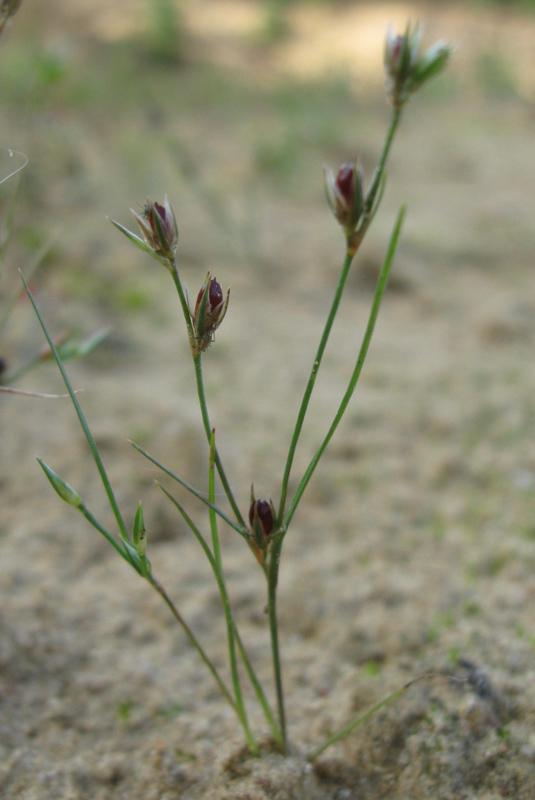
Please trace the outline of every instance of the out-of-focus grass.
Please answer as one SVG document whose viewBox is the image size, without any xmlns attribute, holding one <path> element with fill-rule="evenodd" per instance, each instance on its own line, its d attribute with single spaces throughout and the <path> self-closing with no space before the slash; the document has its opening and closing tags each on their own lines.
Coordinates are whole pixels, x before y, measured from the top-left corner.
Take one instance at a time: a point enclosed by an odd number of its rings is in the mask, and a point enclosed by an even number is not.
<svg viewBox="0 0 535 800">
<path fill-rule="evenodd" d="M 347 145 L 355 114 L 355 99 L 343 79 L 314 83 L 309 85 L 287 82 L 282 86 L 263 88 L 206 64 L 179 66 L 170 62 L 150 62 L 142 49 L 128 44 L 95 45 L 95 52 L 80 53 L 66 45 L 46 48 L 22 39 L 1 54 L 4 126 L 15 130 L 24 118 L 26 146 L 38 151 L 44 146 L 43 124 L 50 126 L 50 133 L 65 132 L 70 127 L 90 134 L 96 144 L 100 140 L 112 159 L 121 157 L 125 145 L 134 149 L 140 157 L 153 152 L 154 142 L 163 136 L 172 138 L 174 131 L 196 142 L 211 138 L 215 118 L 221 137 L 232 134 L 245 144 L 253 156 L 252 165 L 264 170 L 263 159 L 255 156 L 270 139 L 274 153 L 279 148 L 276 141 L 286 141 L 290 135 L 302 152 L 317 148 L 338 149 Z M 47 137 L 49 146 L 60 145 L 54 155 L 57 161 L 67 162 L 76 150 L 76 143 L 66 147 L 65 135 Z M 271 159 L 276 163 L 282 159 L 278 156 Z"/>
<path fill-rule="evenodd" d="M 23 249 L 59 227 L 61 234 L 53 255 L 57 264 L 68 259 L 70 271 L 84 279 L 85 291 L 101 293 L 103 282 L 88 273 L 101 270 L 102 252 L 96 231 L 105 229 L 104 216 L 122 203 L 125 207 L 143 202 L 146 194 L 179 193 L 185 205 L 202 207 L 208 195 L 212 208 L 201 208 L 200 213 L 211 215 L 237 202 L 247 206 L 251 193 L 305 199 L 321 185 L 321 163 L 331 160 L 335 163 L 357 152 L 369 137 L 370 122 L 361 104 L 358 131 L 354 128 L 356 100 L 344 77 L 306 84 L 287 82 L 267 86 L 195 59 L 190 52 L 188 61 L 155 56 L 142 40 L 123 40 L 110 43 L 76 39 L 76 32 L 66 31 L 63 38 L 35 40 L 35 32 L 22 26 L 13 28 L 0 53 L 3 95 L 0 141 L 25 151 L 31 160 L 22 185 L 14 236 Z M 205 197 L 188 183 L 188 169 L 206 189 Z M 124 308 L 138 307 L 131 299 L 119 304 Z M 311 176 L 310 163 L 318 164 L 317 174 Z"/>
<path fill-rule="evenodd" d="M 118 263 L 110 275 L 105 215 L 125 214 L 121 221 L 127 223 L 128 208 L 144 201 L 147 194 L 157 197 L 168 191 L 186 233 L 192 219 L 209 227 L 210 238 L 220 240 L 222 253 L 235 254 L 237 238 L 249 236 L 248 251 L 254 250 L 254 227 L 259 225 L 261 202 L 322 203 L 321 166 L 358 157 L 369 177 L 389 108 L 380 93 L 373 101 L 357 95 L 347 76 L 340 74 L 309 82 L 261 78 L 265 43 L 247 41 L 248 57 L 253 65 L 258 61 L 260 80 L 252 67 L 248 74 L 206 62 L 183 26 L 179 13 L 170 20 L 167 0 L 154 0 L 146 7 L 153 12 L 143 35 L 106 42 L 80 36 L 78 31 L 63 30 L 61 36 L 39 36 L 28 18 L 19 17 L 0 48 L 0 64 L 3 91 L 0 142 L 25 151 L 31 160 L 22 183 L 14 242 L 24 252 L 59 227 L 60 235 L 54 254 L 55 264 L 67 266 L 74 276 L 69 284 L 80 280 L 89 294 L 116 302 L 119 311 L 139 309 L 139 299 L 119 295 Z M 505 64 L 495 58 L 490 67 L 482 61 L 479 80 L 485 95 L 507 103 L 517 97 Z M 436 106 L 455 98 L 460 90 L 450 74 L 430 86 L 418 99 L 419 106 Z M 308 0 L 279 2 L 265 0 L 263 6 L 285 13 Z M 196 255 L 185 234 L 181 245 L 191 262 L 207 258 Z M 462 246 L 449 236 L 443 248 Z M 165 41 L 166 31 L 172 31 L 173 46 Z"/>
</svg>

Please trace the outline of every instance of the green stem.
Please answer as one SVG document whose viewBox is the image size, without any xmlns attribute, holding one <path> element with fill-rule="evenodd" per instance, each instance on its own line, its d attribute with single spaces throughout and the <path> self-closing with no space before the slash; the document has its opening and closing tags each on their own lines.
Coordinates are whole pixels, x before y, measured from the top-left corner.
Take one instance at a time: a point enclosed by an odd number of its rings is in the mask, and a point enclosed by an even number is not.
<svg viewBox="0 0 535 800">
<path fill-rule="evenodd" d="M 217 569 L 218 583 L 226 621 L 229 651 L 230 666 L 237 711 L 238 715 L 243 727 L 249 748 L 254 755 L 259 755 L 258 745 L 250 729 L 243 699 L 236 655 L 235 624 L 233 618 L 230 602 L 224 578 L 216 515 L 214 509 L 209 507 L 208 511 L 211 530 L 214 562 Z M 215 431 L 212 431 L 210 446 L 209 483 L 209 500 L 213 505 L 215 498 Z"/>
<path fill-rule="evenodd" d="M 333 300 L 322 335 L 303 397 L 292 436 L 284 472 L 278 516 L 278 524 L 280 525 L 283 519 L 290 475 L 295 452 L 317 376 L 321 362 L 341 299 L 351 264 L 354 256 L 348 252 L 344 261 Z"/>
<path fill-rule="evenodd" d="M 278 625 L 276 605 L 276 597 L 280 559 L 283 535 L 279 535 L 272 543 L 271 548 L 268 575 L 268 601 L 267 606 L 268 610 L 272 655 L 274 676 L 279 722 L 282 735 L 282 752 L 286 753 L 287 741 L 285 712 L 284 703 L 284 698 L 278 636 Z"/>
<path fill-rule="evenodd" d="M 26 281 L 31 281 L 34 274 L 45 258 L 52 247 L 57 237 L 54 234 L 35 254 L 28 265 L 25 267 Z M 0 316 L 0 332 L 7 322 L 17 303 L 24 290 L 21 286 L 20 290 L 15 291 L 3 299 L 3 307 Z M 5 250 L 9 242 L 9 236 L 4 234 L 3 245 L 0 245 L 0 262 L 4 260 Z"/>
<path fill-rule="evenodd" d="M 211 430 L 205 394 L 202 367 L 202 354 L 200 353 L 193 356 L 199 401 L 204 428 L 209 442 L 211 437 Z M 240 526 L 243 528 L 247 527 L 244 519 L 238 507 L 221 461 L 217 448 L 215 449 L 215 463 L 222 485 L 232 509 Z"/>
<path fill-rule="evenodd" d="M 243 538 L 248 538 L 248 529 L 242 528 L 215 505 L 210 503 L 207 499 L 205 495 L 198 491 L 176 473 L 156 458 L 150 454 L 134 442 L 130 442 L 135 449 L 186 489 L 203 503 L 214 510 L 226 523 L 240 534 Z"/>
<path fill-rule="evenodd" d="M 422 675 L 410 681 L 400 688 L 387 696 L 380 701 L 365 713 L 328 739 L 324 744 L 312 752 L 308 757 L 308 761 L 313 761 L 328 748 L 345 737 L 358 727 L 376 714 L 379 710 L 405 693 L 405 691 L 415 683 L 424 678 L 431 677 L 430 675 Z"/>
<path fill-rule="evenodd" d="M 322 359 L 340 303 L 351 264 L 370 223 L 375 210 L 374 206 L 377 195 L 382 183 L 387 160 L 391 147 L 401 116 L 401 111 L 394 108 L 383 147 L 366 200 L 360 225 L 354 237 L 349 237 L 347 250 L 332 303 L 314 361 L 298 414 L 291 440 L 283 477 L 280 504 L 278 514 L 278 525 L 282 525 L 284 517 L 289 481 L 295 452 Z"/>
<path fill-rule="evenodd" d="M 210 442 L 212 429 L 209 417 L 204 388 L 201 353 L 196 353 L 195 336 L 191 321 L 191 317 L 187 301 L 175 260 L 170 261 L 172 277 L 176 287 L 185 320 L 193 358 L 198 396 L 203 424 L 208 442 Z M 246 527 L 245 522 L 236 502 L 217 450 L 216 448 L 215 457 L 215 464 L 225 492 L 238 522 L 242 527 Z"/>
<path fill-rule="evenodd" d="M 131 559 L 115 538 L 104 528 L 85 506 L 82 506 L 79 510 L 95 529 L 99 531 L 104 537 L 128 563 L 132 565 Z"/>
<path fill-rule="evenodd" d="M 378 281 L 368 322 L 355 367 L 348 386 L 338 410 L 325 438 L 307 468 L 293 498 L 284 521 L 284 527 L 287 529 L 309 481 L 323 453 L 339 424 L 356 387 L 367 354 L 390 271 L 395 253 L 406 208 L 402 207 L 399 212 L 389 245 L 387 253 Z"/>
<path fill-rule="evenodd" d="M 58 367 L 78 417 L 79 421 L 88 443 L 114 515 L 121 535 L 123 539 L 128 539 L 125 525 L 105 469 L 96 444 L 86 421 L 59 354 L 40 314 L 36 304 L 25 280 L 21 272 L 21 278 L 28 296 Z"/>
<path fill-rule="evenodd" d="M 75 394 L 58 353 L 42 319 L 24 278 L 21 274 L 25 288 L 63 378 L 96 463 L 121 532 L 122 537 L 125 541 L 129 541 L 124 524 L 117 505 L 97 448 Z M 170 609 L 177 622 L 181 625 L 189 639 L 210 671 L 227 700 L 236 712 L 236 704 L 211 661 L 187 624 L 167 594 L 164 588 L 150 573 L 146 578 L 160 595 Z M 79 510 L 91 524 L 102 533 L 112 546 L 119 552 L 122 557 L 127 559 L 127 553 L 123 552 L 118 544 L 85 507 Z"/>
<path fill-rule="evenodd" d="M 363 213 L 364 222 L 366 223 L 370 215 L 373 208 L 376 196 L 381 184 L 391 146 L 398 126 L 401 119 L 401 109 L 393 109 L 390 121 L 389 126 L 383 147 L 366 200 Z"/>
<path fill-rule="evenodd" d="M 223 694 L 235 712 L 239 713 L 235 702 L 212 662 L 209 658 L 191 630 L 167 594 L 163 586 L 151 575 L 146 578 L 149 582 L 160 595 L 168 606 L 177 622 L 181 625 L 190 641 L 211 673 Z"/>
<path fill-rule="evenodd" d="M 255 673 L 236 626 L 234 626 L 234 633 L 241 657 L 258 700 L 263 709 L 275 740 L 282 748 L 282 740 L 281 733 L 276 722 L 260 683 Z M 214 573 L 221 595 L 224 591 L 221 575 L 212 552 L 198 528 L 182 506 L 162 485 L 157 482 L 159 487 L 171 501 L 175 506 L 195 536 L 207 558 Z"/>
<path fill-rule="evenodd" d="M 189 307 L 179 274 L 175 258 L 169 261 L 172 270 L 170 270 L 179 298 L 187 329 L 190 344 L 196 341 L 193 329 Z"/>
<path fill-rule="evenodd" d="M 281 730 L 278 725 L 259 681 L 245 649 L 237 628 L 235 626 L 235 632 L 236 642 L 245 668 L 259 702 L 264 712 L 267 721 L 270 727 L 274 739 L 281 749 L 284 750 L 285 744 Z"/>
</svg>

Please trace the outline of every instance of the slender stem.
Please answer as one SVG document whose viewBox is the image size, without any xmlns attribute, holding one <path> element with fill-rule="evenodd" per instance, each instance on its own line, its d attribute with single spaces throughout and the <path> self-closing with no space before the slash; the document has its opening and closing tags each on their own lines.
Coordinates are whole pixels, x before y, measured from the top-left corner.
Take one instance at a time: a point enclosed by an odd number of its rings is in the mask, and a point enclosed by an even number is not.
<svg viewBox="0 0 535 800">
<path fill-rule="evenodd" d="M 212 536 L 213 556 L 219 578 L 218 583 L 226 621 L 229 651 L 230 666 L 236 704 L 237 712 L 245 733 L 249 748 L 254 755 L 259 755 L 258 745 L 250 729 L 243 699 L 236 655 L 235 626 L 228 594 L 225 584 L 215 510 L 209 507 L 209 519 Z M 213 504 L 215 497 L 215 431 L 212 431 L 210 447 L 209 486 L 209 501 Z"/>
<path fill-rule="evenodd" d="M 178 610 L 167 594 L 163 586 L 151 575 L 147 579 L 164 600 L 176 620 L 183 628 L 188 638 L 199 654 L 201 658 L 208 668 L 225 697 L 236 713 L 239 713 L 235 702 L 212 662 L 209 658 Z"/>
<path fill-rule="evenodd" d="M 186 489 L 203 503 L 213 509 L 226 523 L 240 534 L 245 539 L 248 535 L 248 531 L 244 528 L 242 528 L 229 517 L 214 504 L 211 504 L 204 494 L 198 491 L 176 473 L 156 458 L 150 454 L 138 445 L 131 441 L 132 446 L 145 457 Z"/>
<path fill-rule="evenodd" d="M 212 429 L 209 417 L 204 388 L 201 353 L 196 353 L 195 342 L 195 335 L 193 330 L 189 308 L 176 263 L 174 259 L 170 261 L 172 277 L 176 287 L 186 324 L 194 363 L 197 390 L 203 424 L 208 442 L 210 442 Z M 236 518 L 241 526 L 245 528 L 245 522 L 236 502 L 217 450 L 216 448 L 215 462 L 223 487 Z"/>
<path fill-rule="evenodd" d="M 380 157 L 373 178 L 371 186 L 368 192 L 364 209 L 364 218 L 368 218 L 372 210 L 377 193 L 381 184 L 388 157 L 395 134 L 401 118 L 401 109 L 393 108 L 388 130 Z"/>
<path fill-rule="evenodd" d="M 255 673 L 236 626 L 234 626 L 234 633 L 241 657 L 254 690 L 262 707 L 273 734 L 274 738 L 281 747 L 282 745 L 282 739 L 280 730 L 277 724 L 261 685 Z M 159 487 L 171 501 L 175 506 L 195 536 L 207 558 L 214 573 L 221 595 L 224 591 L 221 575 L 214 557 L 207 543 L 198 528 L 182 506 L 162 485 L 157 482 Z"/>
<path fill-rule="evenodd" d="M 64 366 L 52 339 L 46 327 L 35 302 L 22 273 L 20 273 L 24 286 L 58 367 L 78 417 L 81 426 L 88 443 L 114 515 L 122 538 L 128 539 L 126 528 L 104 466 L 97 447 L 67 374 Z"/>
<path fill-rule="evenodd" d="M 272 542 L 268 575 L 268 603 L 267 603 L 269 619 L 274 678 L 277 701 L 279 723 L 282 734 L 282 751 L 286 752 L 287 741 L 283 686 L 279 647 L 277 614 L 276 605 L 276 596 L 278 580 L 278 575 L 283 536 L 280 536 Z"/>
<path fill-rule="evenodd" d="M 105 529 L 85 506 L 82 506 L 79 510 L 85 518 L 89 521 L 91 525 L 99 531 L 104 537 L 117 551 L 128 563 L 132 563 L 130 559 L 117 540 Z"/>
<path fill-rule="evenodd" d="M 4 261 L 7 249 L 10 242 L 15 217 L 15 213 L 20 185 L 21 172 L 28 163 L 29 159 L 26 155 L 18 151 L 2 146 L 1 149 L 11 158 L 16 155 L 22 158 L 18 165 L 13 167 L 3 174 L 0 183 L 3 183 L 17 175 L 16 182 L 12 190 L 4 226 L 2 241 L 0 245 L 0 262 Z M 7 21 L 5 16 L 0 29 L 0 34 Z M 0 330 L 3 324 L 0 321 Z"/>
<path fill-rule="evenodd" d="M 406 208 L 402 207 L 399 212 L 389 245 L 386 257 L 378 281 L 371 310 L 366 329 L 357 360 L 347 389 L 337 412 L 327 434 L 306 470 L 293 498 L 284 521 L 284 527 L 288 527 L 308 483 L 323 453 L 339 424 L 356 387 L 368 351 L 388 277 L 395 253 Z"/>
<path fill-rule="evenodd" d="M 425 678 L 435 677 L 427 674 L 419 676 L 405 684 L 400 688 L 385 697 L 366 712 L 341 730 L 327 739 L 325 743 L 311 753 L 308 757 L 308 761 L 313 761 L 328 748 L 345 737 L 358 727 L 376 714 L 379 710 L 405 693 L 405 691 L 415 683 Z"/>
<path fill-rule="evenodd" d="M 280 727 L 277 723 L 268 702 L 262 687 L 257 677 L 244 646 L 240 634 L 235 626 L 235 637 L 242 660 L 258 700 L 264 712 L 267 721 L 271 729 L 272 735 L 282 751 L 285 745 Z"/>
<path fill-rule="evenodd" d="M 393 109 L 389 126 L 383 147 L 366 200 L 360 226 L 354 237 L 350 237 L 346 254 L 335 293 L 318 348 L 298 414 L 291 440 L 282 483 L 280 504 L 278 514 L 278 524 L 281 525 L 284 515 L 291 469 L 296 449 L 321 362 L 338 309 L 345 286 L 350 267 L 354 257 L 371 221 L 374 209 L 375 200 L 382 183 L 387 160 L 397 127 L 401 117 L 400 109 Z"/>
<path fill-rule="evenodd" d="M 88 442 L 117 521 L 123 538 L 128 541 L 125 527 L 97 448 L 84 416 L 59 355 L 41 317 L 34 300 L 22 275 L 21 276 L 26 290 L 62 376 L 78 416 L 82 428 Z M 147 579 L 163 599 L 197 651 L 213 676 L 222 692 L 234 710 L 238 713 L 236 704 L 211 661 L 187 624 L 167 594 L 164 588 L 150 573 Z M 98 522 L 88 510 L 84 507 L 81 511 L 88 521 L 102 533 L 121 555 L 125 557 L 118 544 Z"/>
<path fill-rule="evenodd" d="M 54 234 L 37 252 L 31 260 L 29 265 L 25 266 L 26 281 L 30 281 L 36 271 L 52 247 L 57 237 Z M 23 286 L 3 299 L 3 307 L 0 316 L 0 331 L 3 329 L 15 307 L 24 290 Z M 4 234 L 3 244 L 0 247 L 0 262 L 4 260 L 5 250 L 9 242 L 9 235 Z"/>
<path fill-rule="evenodd" d="M 193 356 L 199 401 L 203 423 L 208 440 L 210 443 L 211 430 L 205 394 L 202 367 L 202 354 L 200 353 Z M 215 464 L 224 490 L 238 522 L 244 528 L 246 528 L 245 521 L 238 507 L 221 461 L 217 448 L 215 449 Z"/>
<path fill-rule="evenodd" d="M 178 294 L 186 325 L 190 342 L 191 343 L 195 341 L 195 337 L 191 320 L 191 317 L 187 300 L 178 271 L 175 258 L 170 261 L 171 269 L 170 271 Z"/>
<path fill-rule="evenodd" d="M 278 516 L 278 523 L 281 524 L 284 514 L 286 500 L 290 475 L 296 448 L 300 435 L 321 362 L 341 299 L 351 264 L 354 256 L 348 252 L 344 261 L 333 300 L 315 357 L 309 379 L 303 397 L 292 436 L 284 472 Z"/>
<path fill-rule="evenodd" d="M 274 673 L 280 724 L 286 746 L 286 729 L 282 680 L 279 650 L 276 608 L 276 595 L 282 543 L 290 521 L 305 488 L 346 407 L 353 390 L 353 385 L 348 397 L 344 399 L 334 424 L 305 474 L 292 501 L 289 511 L 285 518 L 285 510 L 289 481 L 295 452 L 323 356 L 340 303 L 353 259 L 364 237 L 376 209 L 375 200 L 383 182 L 385 167 L 394 136 L 401 117 L 400 109 L 394 109 L 381 154 L 367 198 L 360 227 L 353 236 L 348 238 L 346 253 L 335 292 L 305 390 L 292 436 L 283 476 L 277 523 L 280 531 L 280 537 L 272 543 L 268 579 L 268 604 Z M 372 311 L 373 321 L 369 335 L 371 337 L 381 298 L 378 304 Z M 382 297 L 390 264 L 389 263 L 381 293 Z M 401 226 L 402 213 L 399 215 L 397 229 Z M 355 384 L 361 369 L 361 364 L 355 379 Z"/>
</svg>

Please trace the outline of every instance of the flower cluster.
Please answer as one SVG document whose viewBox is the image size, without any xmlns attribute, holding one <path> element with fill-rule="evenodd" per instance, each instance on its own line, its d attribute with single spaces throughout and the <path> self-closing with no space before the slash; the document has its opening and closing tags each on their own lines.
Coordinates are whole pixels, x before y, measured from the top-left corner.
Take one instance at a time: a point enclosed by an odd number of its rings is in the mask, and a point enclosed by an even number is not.
<svg viewBox="0 0 535 800">
<path fill-rule="evenodd" d="M 394 34 L 391 24 L 387 30 L 384 53 L 384 64 L 387 77 L 386 90 L 394 108 L 400 110 L 405 102 L 426 82 L 444 69 L 452 55 L 452 47 L 441 40 L 419 56 L 421 32 L 419 26 L 415 25 L 413 29 L 408 25 L 404 34 L 400 35 Z"/>
</svg>

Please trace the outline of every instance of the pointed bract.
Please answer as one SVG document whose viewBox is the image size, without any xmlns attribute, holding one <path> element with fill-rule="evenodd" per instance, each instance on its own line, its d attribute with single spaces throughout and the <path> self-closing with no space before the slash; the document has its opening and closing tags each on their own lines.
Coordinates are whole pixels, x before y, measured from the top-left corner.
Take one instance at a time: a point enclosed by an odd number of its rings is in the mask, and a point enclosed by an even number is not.
<svg viewBox="0 0 535 800">
<path fill-rule="evenodd" d="M 38 461 L 55 491 L 65 502 L 79 510 L 84 510 L 84 505 L 78 493 L 58 475 L 41 459 L 37 458 Z"/>
</svg>

